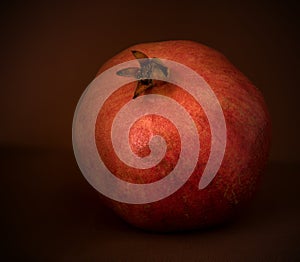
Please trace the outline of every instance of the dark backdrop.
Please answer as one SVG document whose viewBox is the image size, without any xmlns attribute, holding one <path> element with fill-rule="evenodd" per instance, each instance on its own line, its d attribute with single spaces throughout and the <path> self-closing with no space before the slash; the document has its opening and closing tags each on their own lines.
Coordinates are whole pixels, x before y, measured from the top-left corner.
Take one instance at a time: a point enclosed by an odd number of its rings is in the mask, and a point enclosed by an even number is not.
<svg viewBox="0 0 300 262">
<path fill-rule="evenodd" d="M 98 260 L 102 258 L 140 260 L 148 256 L 149 260 L 168 261 L 187 259 L 216 259 L 239 260 L 243 258 L 272 260 L 299 259 L 299 206 L 298 202 L 300 145 L 298 137 L 299 129 L 298 105 L 299 85 L 298 79 L 299 67 L 298 5 L 288 1 L 159 1 L 51 1 L 29 2 L 13 1 L 1 4 L 0 28 L 1 82 L 0 111 L 1 126 L 0 133 L 0 164 L 3 206 L 2 213 L 4 232 L 3 256 L 23 258 L 46 261 L 68 260 Z M 273 128 L 273 139 L 270 161 L 263 184 L 249 212 L 230 225 L 212 230 L 182 234 L 165 235 L 142 232 L 126 225 L 98 203 L 97 193 L 88 184 L 78 170 L 72 151 L 71 128 L 73 114 L 79 97 L 104 62 L 122 49 L 137 43 L 171 39 L 188 39 L 198 41 L 224 53 L 263 93 L 272 118 Z"/>
</svg>

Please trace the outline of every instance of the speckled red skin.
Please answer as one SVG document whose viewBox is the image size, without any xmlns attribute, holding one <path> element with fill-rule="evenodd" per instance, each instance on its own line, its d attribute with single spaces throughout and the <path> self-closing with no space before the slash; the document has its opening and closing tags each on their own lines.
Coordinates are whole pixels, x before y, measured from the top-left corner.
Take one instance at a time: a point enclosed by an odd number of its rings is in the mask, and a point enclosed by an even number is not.
<svg viewBox="0 0 300 262">
<path fill-rule="evenodd" d="M 198 190 L 198 184 L 210 152 L 210 142 L 211 136 L 208 121 L 204 112 L 196 101 L 179 87 L 166 83 L 161 83 L 147 92 L 161 94 L 168 96 L 182 104 L 194 119 L 200 136 L 201 150 L 197 166 L 187 182 L 176 192 L 167 198 L 153 203 L 137 205 L 120 203 L 102 196 L 103 201 L 125 220 L 131 224 L 144 229 L 159 231 L 171 231 L 188 230 L 210 226 L 226 221 L 250 200 L 257 189 L 262 172 L 267 160 L 270 144 L 270 119 L 262 95 L 258 89 L 220 53 L 208 47 L 195 42 L 182 40 L 148 43 L 135 45 L 119 53 L 102 66 L 98 74 L 111 67 L 122 62 L 134 59 L 130 51 L 135 50 L 141 51 L 149 56 L 172 60 L 187 65 L 204 78 L 216 94 L 224 113 L 227 129 L 227 142 L 225 154 L 221 167 L 212 182 L 203 190 Z M 133 151 L 141 157 L 149 154 L 148 142 L 151 134 L 159 134 L 165 138 L 168 146 L 168 150 L 166 156 L 158 166 L 145 170 L 140 170 L 128 167 L 118 159 L 113 150 L 110 135 L 110 130 L 113 118 L 120 108 L 132 98 L 137 83 L 131 83 L 118 90 L 107 100 L 99 114 L 97 119 L 95 135 L 98 151 L 108 168 L 117 176 L 124 180 L 136 183 L 147 183 L 155 181 L 167 175 L 176 164 L 180 151 L 180 140 L 176 128 L 166 119 L 156 116 L 147 116 L 138 121 L 131 129 L 129 140 Z M 115 190 L 123 190 L 117 185 Z"/>
</svg>

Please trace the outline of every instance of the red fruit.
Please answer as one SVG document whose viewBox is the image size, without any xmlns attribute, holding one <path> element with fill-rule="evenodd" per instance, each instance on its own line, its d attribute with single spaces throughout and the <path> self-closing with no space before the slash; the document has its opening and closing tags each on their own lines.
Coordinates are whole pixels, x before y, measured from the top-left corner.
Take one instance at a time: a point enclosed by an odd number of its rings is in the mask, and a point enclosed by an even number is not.
<svg viewBox="0 0 300 262">
<path fill-rule="evenodd" d="M 185 65 L 192 69 L 205 79 L 217 97 L 224 113 L 227 131 L 227 138 L 225 154 L 220 168 L 217 174 L 209 185 L 203 189 L 199 190 L 198 185 L 209 156 L 211 147 L 211 132 L 207 117 L 201 107 L 192 96 L 181 88 L 165 82 L 158 82 L 139 95 L 158 94 L 170 97 L 183 106 L 192 117 L 198 130 L 201 146 L 198 164 L 186 183 L 175 193 L 161 200 L 145 204 L 127 204 L 103 197 L 104 202 L 110 206 L 116 213 L 131 224 L 141 228 L 158 231 L 171 231 L 192 229 L 210 226 L 228 220 L 241 207 L 251 199 L 257 188 L 261 174 L 267 160 L 270 142 L 270 119 L 262 95 L 258 89 L 220 53 L 206 46 L 190 41 L 168 41 L 135 45 L 119 53 L 102 66 L 98 74 L 120 63 L 134 59 L 131 51 L 135 50 L 144 53 L 150 58 L 154 57 L 171 60 Z M 165 118 L 153 115 L 144 116 L 135 123 L 130 130 L 129 141 L 132 151 L 140 157 L 146 157 L 150 152 L 148 143 L 151 136 L 159 134 L 165 138 L 167 145 L 167 152 L 163 159 L 157 166 L 143 170 L 130 167 L 120 161 L 114 151 L 111 140 L 111 125 L 116 114 L 126 103 L 132 99 L 137 83 L 133 82 L 115 91 L 105 102 L 97 117 L 95 133 L 96 144 L 100 156 L 107 167 L 114 175 L 126 181 L 134 183 L 148 183 L 156 181 L 168 175 L 176 165 L 180 152 L 181 143 L 177 128 Z M 115 190 L 125 190 L 117 186 Z"/>
</svg>

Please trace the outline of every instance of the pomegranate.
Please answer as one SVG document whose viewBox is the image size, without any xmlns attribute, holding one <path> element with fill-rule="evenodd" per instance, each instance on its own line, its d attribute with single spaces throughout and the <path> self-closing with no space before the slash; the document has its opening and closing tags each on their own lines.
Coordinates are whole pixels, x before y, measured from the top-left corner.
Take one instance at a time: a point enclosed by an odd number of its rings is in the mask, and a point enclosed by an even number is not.
<svg viewBox="0 0 300 262">
<path fill-rule="evenodd" d="M 199 151 L 190 150 L 187 156 L 182 160 L 187 167 L 180 170 L 180 174 L 187 177 L 179 188 L 167 195 L 163 194 L 170 188 L 172 182 L 163 184 L 159 192 L 165 196 L 150 202 L 132 203 L 122 200 L 122 194 L 131 189 L 117 183 L 110 190 L 118 191 L 121 198 L 117 200 L 101 195 L 102 201 L 114 210 L 124 220 L 139 228 L 158 231 L 173 231 L 197 229 L 218 224 L 228 220 L 252 198 L 259 184 L 260 178 L 267 160 L 270 144 L 270 118 L 261 92 L 236 68 L 219 52 L 204 45 L 191 41 L 179 40 L 138 44 L 126 49 L 113 57 L 100 68 L 98 75 L 115 66 L 131 60 L 142 61 L 135 66 L 118 68 L 115 78 L 132 78 L 136 79 L 122 86 L 109 95 L 98 112 L 94 128 L 94 135 L 98 156 L 113 175 L 123 181 L 138 185 L 151 184 L 168 177 L 178 164 L 183 146 L 192 147 L 198 142 L 200 147 Z M 153 113 L 144 114 L 131 124 L 126 138 L 132 152 L 140 159 L 145 158 L 153 153 L 150 144 L 151 138 L 159 136 L 163 138 L 165 145 L 164 156 L 152 167 L 141 168 L 123 162 L 116 152 L 118 145 L 112 142 L 112 127 L 119 111 L 129 102 L 141 101 L 141 108 L 147 104 L 145 98 L 152 95 L 168 97 L 184 108 L 193 121 L 199 141 L 192 140 L 185 130 L 186 141 L 182 143 L 182 136 L 173 121 L 161 115 Z M 220 120 L 210 119 L 203 105 L 185 89 L 173 82 L 168 81 L 168 75 L 175 74 L 165 61 L 173 61 L 183 65 L 199 75 L 211 89 L 220 105 L 226 126 L 225 137 L 214 137 L 215 141 L 222 140 L 224 147 L 222 158 L 215 175 L 202 188 L 199 184 L 212 153 L 213 137 L 211 122 L 216 121 L 216 133 L 221 127 L 217 126 Z M 154 109 L 162 107 L 158 99 L 157 104 L 151 104 Z M 196 162 L 193 164 L 188 161 L 196 154 Z M 193 165 L 191 174 L 186 174 L 189 165 Z M 119 130 L 115 137 L 124 137 Z M 173 112 L 174 119 L 182 117 Z M 210 101 L 206 107 L 215 106 Z M 188 81 L 189 86 L 195 84 Z M 213 149 L 218 151 L 218 145 Z"/>
</svg>

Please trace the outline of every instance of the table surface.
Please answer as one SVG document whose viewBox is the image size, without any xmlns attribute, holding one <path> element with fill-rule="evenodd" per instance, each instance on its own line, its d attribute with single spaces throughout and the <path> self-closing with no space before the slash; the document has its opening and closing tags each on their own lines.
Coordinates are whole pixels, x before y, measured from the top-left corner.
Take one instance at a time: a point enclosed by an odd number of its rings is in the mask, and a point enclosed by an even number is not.
<svg viewBox="0 0 300 262">
<path fill-rule="evenodd" d="M 121 220 L 99 202 L 98 194 L 87 182 L 80 172 L 75 161 L 72 151 L 54 150 L 9 148 L 2 148 L 0 152 L 1 165 L 0 169 L 2 190 L 2 217 L 4 229 L 4 235 L 1 255 L 6 258 L 35 261 L 293 261 L 300 260 L 300 234 L 299 187 L 299 164 L 283 163 L 269 163 L 262 185 L 256 197 L 249 207 L 246 212 L 228 224 L 213 229 L 182 233 L 160 234 L 145 232 L 130 226 Z"/>
</svg>

